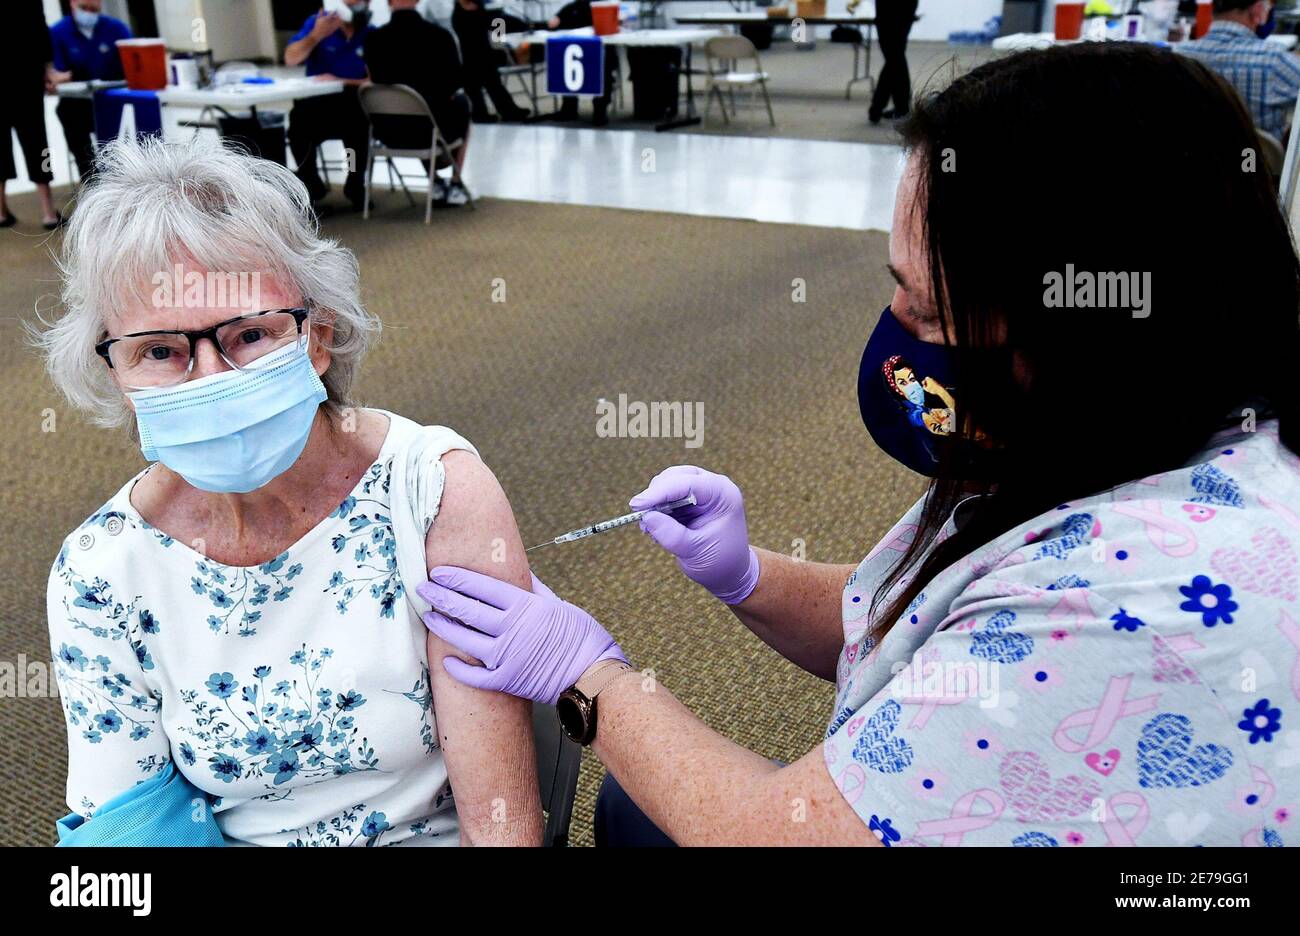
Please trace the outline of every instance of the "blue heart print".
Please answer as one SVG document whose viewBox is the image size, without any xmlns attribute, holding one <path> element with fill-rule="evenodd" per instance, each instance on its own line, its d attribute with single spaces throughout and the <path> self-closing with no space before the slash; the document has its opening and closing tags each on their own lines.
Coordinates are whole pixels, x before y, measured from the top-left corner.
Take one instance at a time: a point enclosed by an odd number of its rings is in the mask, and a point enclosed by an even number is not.
<svg viewBox="0 0 1300 936">
<path fill-rule="evenodd" d="M 1162 712 L 1146 724 L 1137 743 L 1137 756 L 1140 786 L 1147 788 L 1178 788 L 1202 786 L 1222 777 L 1233 764 L 1233 756 L 1230 750 L 1211 743 L 1192 747 L 1193 729 L 1190 719 L 1182 715 Z"/>
<path fill-rule="evenodd" d="M 1015 613 L 1009 610 L 1002 610 L 991 616 L 982 630 L 973 632 L 970 653 L 981 659 L 1005 664 L 1021 662 L 1033 652 L 1034 642 L 1032 638 L 1026 635 L 1014 632 L 1008 632 L 1007 628 L 1017 619 Z"/>
<path fill-rule="evenodd" d="M 897 701 L 888 700 L 866 721 L 851 753 L 853 759 L 876 771 L 889 774 L 900 773 L 912 764 L 913 749 L 903 738 L 893 737 L 901 715 L 901 706 Z"/>
<path fill-rule="evenodd" d="M 1088 542 L 1091 538 L 1091 532 L 1094 526 L 1094 518 L 1090 513 L 1076 513 L 1068 516 L 1059 526 L 1060 534 L 1044 542 L 1032 559 L 1050 558 L 1065 559 L 1072 550 Z"/>
<path fill-rule="evenodd" d="M 1044 833 L 1036 831 L 1030 831 L 1015 837 L 1011 842 L 1012 847 L 1059 847 L 1058 840 Z"/>
<path fill-rule="evenodd" d="M 1191 481 L 1193 489 L 1199 493 L 1190 498 L 1190 502 L 1244 508 L 1244 503 L 1236 481 L 1212 464 L 1202 464 L 1193 470 Z"/>
</svg>

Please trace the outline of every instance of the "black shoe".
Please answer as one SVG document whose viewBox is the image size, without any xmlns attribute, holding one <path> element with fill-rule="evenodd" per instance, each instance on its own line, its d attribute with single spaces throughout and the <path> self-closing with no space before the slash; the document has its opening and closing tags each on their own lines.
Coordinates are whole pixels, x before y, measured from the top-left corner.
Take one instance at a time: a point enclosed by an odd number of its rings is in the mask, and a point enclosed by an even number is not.
<svg viewBox="0 0 1300 936">
<path fill-rule="evenodd" d="M 527 121 L 532 115 L 532 111 L 526 108 L 516 108 L 501 115 L 501 121 L 509 123 L 521 123 Z"/>
<path fill-rule="evenodd" d="M 47 231 L 54 231 L 66 225 L 67 219 L 60 213 L 56 211 L 56 217 L 54 221 L 47 222 L 43 222 L 43 228 Z"/>
<path fill-rule="evenodd" d="M 500 122 L 501 118 L 498 115 L 484 111 L 484 112 L 474 114 L 471 119 L 474 124 L 494 124 Z"/>
<path fill-rule="evenodd" d="M 0 217 L 0 229 L 12 227 L 17 223 L 17 218 L 11 214 L 6 214 L 2 217 Z"/>
<path fill-rule="evenodd" d="M 554 114 L 553 119 L 557 121 L 566 122 L 578 121 L 579 117 L 578 105 L 575 103 L 571 106 L 567 104 L 561 106 L 560 110 Z"/>
<path fill-rule="evenodd" d="M 873 110 L 869 110 L 868 116 L 869 123 L 873 126 L 880 125 L 883 115 L 880 111 Z"/>
</svg>

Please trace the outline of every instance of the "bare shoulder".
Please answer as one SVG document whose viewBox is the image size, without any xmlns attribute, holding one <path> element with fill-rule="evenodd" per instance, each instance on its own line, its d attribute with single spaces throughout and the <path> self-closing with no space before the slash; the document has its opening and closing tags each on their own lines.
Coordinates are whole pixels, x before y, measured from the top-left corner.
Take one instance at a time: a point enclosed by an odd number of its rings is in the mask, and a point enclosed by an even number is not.
<svg viewBox="0 0 1300 936">
<path fill-rule="evenodd" d="M 443 456 L 445 479 L 441 505 L 426 542 L 426 551 L 430 564 L 454 564 L 516 583 L 527 583 L 529 579 L 523 548 L 509 500 L 493 472 L 472 452 L 453 449 Z"/>
</svg>

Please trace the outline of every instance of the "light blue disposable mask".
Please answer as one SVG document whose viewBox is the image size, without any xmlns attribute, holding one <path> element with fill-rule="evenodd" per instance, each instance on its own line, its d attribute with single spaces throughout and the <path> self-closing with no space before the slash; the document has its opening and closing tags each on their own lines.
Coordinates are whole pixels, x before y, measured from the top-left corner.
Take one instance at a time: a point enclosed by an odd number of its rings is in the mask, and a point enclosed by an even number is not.
<svg viewBox="0 0 1300 936">
<path fill-rule="evenodd" d="M 142 452 L 147 460 L 160 462 L 197 488 L 210 492 L 245 493 L 256 490 L 291 467 L 304 450 L 318 406 L 328 395 L 305 350 L 305 339 L 267 355 L 253 370 L 226 371 L 171 387 L 139 390 L 128 394 L 135 407 Z"/>
<path fill-rule="evenodd" d="M 76 8 L 72 10 L 72 17 L 79 30 L 85 33 L 92 33 L 99 20 L 100 14 Z"/>
</svg>

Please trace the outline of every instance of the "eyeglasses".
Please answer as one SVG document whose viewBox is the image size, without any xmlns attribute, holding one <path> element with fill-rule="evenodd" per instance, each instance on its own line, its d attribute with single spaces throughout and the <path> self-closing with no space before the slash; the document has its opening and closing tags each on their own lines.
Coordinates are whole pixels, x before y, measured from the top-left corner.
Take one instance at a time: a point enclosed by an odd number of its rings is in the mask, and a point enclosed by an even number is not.
<svg viewBox="0 0 1300 936">
<path fill-rule="evenodd" d="M 258 312 L 226 320 L 206 329 L 193 331 L 159 330 L 140 332 L 105 340 L 95 346 L 95 350 L 117 374 L 122 383 L 129 389 L 146 389 L 178 385 L 186 381 L 193 370 L 197 343 L 203 339 L 211 340 L 223 360 L 235 370 L 256 369 L 258 361 L 267 355 L 299 340 L 310 312 L 305 307 Z"/>
</svg>

